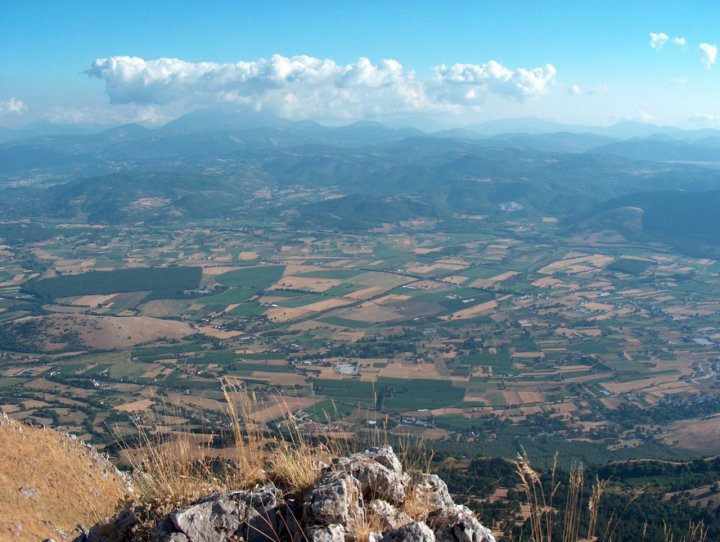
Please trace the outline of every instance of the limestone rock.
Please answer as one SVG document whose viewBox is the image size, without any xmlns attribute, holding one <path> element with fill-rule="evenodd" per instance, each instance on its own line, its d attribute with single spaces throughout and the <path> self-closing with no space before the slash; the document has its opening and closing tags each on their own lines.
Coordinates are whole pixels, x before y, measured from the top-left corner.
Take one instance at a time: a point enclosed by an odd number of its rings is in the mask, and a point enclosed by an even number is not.
<svg viewBox="0 0 720 542">
<path fill-rule="evenodd" d="M 383 536 L 381 542 L 435 542 L 436 538 L 432 530 L 423 522 L 412 522 L 401 527 L 390 531 Z"/>
<path fill-rule="evenodd" d="M 454 504 L 445 483 L 436 475 L 420 475 L 413 480 L 403 471 L 401 463 L 390 447 L 382 447 L 336 459 L 325 469 L 321 480 L 303 495 L 288 495 L 287 500 L 272 482 L 253 490 L 224 492 L 211 495 L 167 515 L 157 526 L 148 539 L 138 531 L 139 523 L 133 507 L 128 509 L 111 524 L 93 528 L 87 536 L 81 537 L 83 542 L 126 542 L 130 541 L 173 542 L 339 542 L 361 536 L 371 542 L 495 542 L 491 532 L 481 524 L 468 508 Z"/>
<path fill-rule="evenodd" d="M 345 529 L 343 525 L 337 524 L 333 524 L 324 527 L 311 529 L 308 537 L 307 542 L 345 542 Z"/>
<path fill-rule="evenodd" d="M 310 490 L 305 497 L 305 503 L 309 506 L 310 512 L 316 523 L 322 525 L 340 524 L 347 525 L 358 518 L 363 512 L 360 482 L 348 473 L 341 472 L 337 473 L 329 471 L 324 476 L 320 483 Z"/>
<path fill-rule="evenodd" d="M 441 509 L 431 514 L 428 519 L 428 524 L 432 526 L 438 542 L 496 542 L 490 530 L 482 525 L 476 518 L 474 514 L 466 507 L 461 505 L 455 505 L 451 507 Z"/>
<path fill-rule="evenodd" d="M 276 511 L 281 498 L 279 490 L 271 483 L 252 491 L 234 491 L 212 495 L 188 507 L 174 512 L 159 525 L 152 539 L 158 542 L 225 542 L 241 536 L 247 541 L 266 541 L 277 529 Z"/>
<path fill-rule="evenodd" d="M 384 531 L 395 529 L 412 522 L 413 520 L 408 514 L 403 511 L 396 508 L 386 501 L 375 499 L 368 504 L 368 512 L 378 518 L 382 524 Z"/>
<path fill-rule="evenodd" d="M 363 495 L 382 499 L 394 504 L 401 504 L 405 498 L 405 490 L 410 481 L 408 476 L 403 473 L 401 463 L 390 446 L 380 448 L 373 448 L 364 452 L 354 454 L 348 457 L 335 459 L 329 469 L 349 473 L 360 482 Z"/>
<path fill-rule="evenodd" d="M 429 513 L 445 508 L 454 506 L 454 502 L 450 494 L 446 484 L 440 477 L 434 474 L 423 474 L 420 480 L 416 483 L 414 488 L 415 498 L 427 505 Z"/>
</svg>

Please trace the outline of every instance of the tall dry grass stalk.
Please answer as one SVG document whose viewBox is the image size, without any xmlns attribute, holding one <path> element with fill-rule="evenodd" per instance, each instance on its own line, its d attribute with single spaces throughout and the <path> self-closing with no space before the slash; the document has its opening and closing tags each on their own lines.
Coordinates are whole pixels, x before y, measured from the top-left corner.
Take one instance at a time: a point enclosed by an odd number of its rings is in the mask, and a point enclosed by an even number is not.
<svg viewBox="0 0 720 542">
<path fill-rule="evenodd" d="M 708 530 L 702 521 L 698 523 L 691 522 L 686 533 L 684 533 L 680 539 L 676 540 L 673 534 L 665 522 L 663 520 L 663 533 L 664 535 L 663 542 L 707 542 L 708 538 Z"/>
<path fill-rule="evenodd" d="M 141 427 L 138 431 L 139 447 L 124 451 L 133 472 L 133 482 L 138 495 L 144 502 L 163 504 L 170 506 L 183 505 L 207 493 L 221 489 L 223 484 L 213 471 L 207 452 L 206 445 L 198 445 L 189 434 L 163 435 L 153 434 Z"/>
<path fill-rule="evenodd" d="M 319 480 L 323 469 L 340 450 L 342 446 L 339 440 L 328 440 L 324 442 L 313 443 L 302 433 L 294 416 L 285 402 L 283 402 L 285 438 L 274 437 L 270 442 L 271 451 L 269 461 L 271 476 L 277 484 L 294 493 L 301 493 L 313 486 Z M 327 420 L 331 418 L 326 414 Z"/>
<path fill-rule="evenodd" d="M 551 542 L 554 524 L 554 517 L 553 500 L 559 488 L 559 484 L 556 480 L 557 468 L 557 454 L 555 455 L 551 472 L 551 482 L 549 491 L 546 491 L 539 474 L 533 469 L 526 452 L 522 450 L 518 455 L 515 462 L 516 472 L 521 482 L 530 510 L 531 540 L 535 542 Z"/>
<path fill-rule="evenodd" d="M 557 477 L 558 454 L 555 455 L 551 471 L 550 486 L 547 491 L 540 476 L 533 468 L 524 449 L 515 460 L 516 471 L 521 482 L 530 511 L 531 542 L 552 542 L 555 528 L 562 528 L 561 542 L 577 542 L 581 540 L 590 541 L 596 540 L 599 507 L 608 482 L 595 478 L 587 504 L 588 508 L 588 528 L 585 538 L 580 538 L 580 526 L 584 501 L 585 472 L 582 464 L 574 464 L 571 468 L 568 479 L 567 497 L 562 517 L 552 503 L 561 485 Z"/>
<path fill-rule="evenodd" d="M 594 540 L 597 527 L 598 513 L 601 500 L 607 485 L 607 481 L 601 480 L 597 476 L 592 487 L 591 495 L 589 499 L 588 507 L 589 511 L 589 518 L 587 536 L 587 540 Z"/>
<path fill-rule="evenodd" d="M 564 514 L 562 542 L 574 542 L 578 539 L 579 531 L 579 525 L 581 512 L 580 505 L 584 484 L 584 468 L 582 464 L 573 464 L 569 475 L 567 500 L 566 501 Z"/>
<path fill-rule="evenodd" d="M 259 402 L 255 395 L 226 381 L 222 381 L 222 390 L 226 403 L 226 409 L 234 439 L 233 455 L 231 465 L 226 468 L 227 484 L 235 488 L 242 488 L 250 486 L 255 482 L 266 478 L 265 464 L 266 460 L 265 448 L 268 438 L 262 425 L 254 421 L 251 416 Z"/>
</svg>

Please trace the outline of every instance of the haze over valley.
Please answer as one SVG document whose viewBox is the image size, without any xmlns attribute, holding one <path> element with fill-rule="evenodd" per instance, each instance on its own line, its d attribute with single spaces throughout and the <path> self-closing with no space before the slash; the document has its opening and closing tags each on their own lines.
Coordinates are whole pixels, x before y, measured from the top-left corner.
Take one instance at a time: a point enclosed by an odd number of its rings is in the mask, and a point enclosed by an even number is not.
<svg viewBox="0 0 720 542">
<path fill-rule="evenodd" d="M 87 36 L 45 65 L 50 88 L 15 59 L 0 68 L 0 411 L 16 421 L 72 432 L 123 464 L 143 443 L 137 428 L 171 439 L 193 435 L 193 446 L 210 442 L 219 463 L 233 446 L 226 400 L 251 400 L 243 428 L 295 443 L 295 432 L 314 444 L 332 441 L 426 447 L 438 455 L 428 468 L 442 473 L 455 497 L 480 514 L 499 540 L 529 540 L 532 514 L 509 463 L 521 453 L 539 468 L 576 469 L 579 462 L 610 484 L 608 500 L 629 513 L 623 523 L 607 509 L 597 540 L 679 540 L 689 525 L 702 525 L 708 541 L 720 533 L 720 298 L 720 136 L 713 30 L 694 13 L 672 30 L 673 9 L 660 9 L 647 30 L 632 7 L 619 8 L 630 22 L 616 22 L 609 9 L 546 7 L 536 29 L 529 14 L 517 14 L 522 36 L 506 22 L 507 7 L 430 3 L 406 14 L 389 5 L 389 19 L 368 22 L 378 41 L 359 53 L 354 26 L 335 12 L 345 37 L 292 7 L 272 16 L 295 29 L 295 16 L 309 27 L 284 32 L 271 24 L 267 6 L 251 5 L 258 27 L 238 37 L 231 25 L 240 8 L 227 6 L 229 20 L 216 24 L 218 41 L 235 44 L 243 54 L 220 48 L 206 37 L 186 42 L 163 31 L 135 42 L 107 25 L 108 5 L 80 16 L 80 23 L 107 31 L 107 46 Z M 639 29 L 629 44 L 598 53 L 582 30 L 595 16 L 606 22 L 605 43 L 617 43 L 631 22 Z M 206 32 L 215 19 L 181 2 L 175 23 L 191 36 L 194 18 Z M 46 51 L 64 40 L 49 22 L 57 7 L 41 10 L 34 35 L 47 26 Z M 415 34 L 416 50 L 392 38 L 388 21 L 406 21 Z M 551 14 L 563 19 L 571 35 L 530 47 L 555 26 Z M 437 14 L 431 43 L 452 42 L 434 53 L 418 41 Z M 157 7 L 130 25 L 138 33 L 161 16 Z M 352 8 L 366 23 L 379 4 Z M 668 519 L 666 528 L 638 521 L 654 515 Z M 13 21 L 25 20 L 27 7 L 13 7 Z M 0 514 L 0 537 L 15 528 Z M 466 36 L 473 21 L 487 32 Z M 465 29 L 451 41 L 453 23 Z M 577 55 L 559 44 L 575 42 Z M 582 51 L 595 72 L 578 60 Z"/>
</svg>

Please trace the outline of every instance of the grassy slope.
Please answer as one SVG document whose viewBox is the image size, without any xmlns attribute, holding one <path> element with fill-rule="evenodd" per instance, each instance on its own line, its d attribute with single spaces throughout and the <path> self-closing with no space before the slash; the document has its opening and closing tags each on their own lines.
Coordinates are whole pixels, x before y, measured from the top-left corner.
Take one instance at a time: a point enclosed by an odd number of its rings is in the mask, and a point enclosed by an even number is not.
<svg viewBox="0 0 720 542">
<path fill-rule="evenodd" d="M 113 514 L 118 503 L 125 495 L 126 485 L 109 464 L 94 458 L 83 444 L 51 430 L 31 427 L 0 417 L 0 540 L 36 541 L 51 537 L 56 541 L 73 539 L 74 535 L 69 532 L 79 525 L 90 526 L 102 518 Z M 28 497 L 19 492 L 20 488 L 34 488 L 36 495 Z M 65 537 L 51 526 L 69 533 Z"/>
</svg>

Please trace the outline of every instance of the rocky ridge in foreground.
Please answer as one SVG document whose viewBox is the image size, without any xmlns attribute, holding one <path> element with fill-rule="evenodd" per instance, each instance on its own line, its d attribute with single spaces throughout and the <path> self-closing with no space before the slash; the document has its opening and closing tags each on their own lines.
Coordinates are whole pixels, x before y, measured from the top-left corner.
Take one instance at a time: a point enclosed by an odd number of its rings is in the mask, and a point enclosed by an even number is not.
<svg viewBox="0 0 720 542">
<path fill-rule="evenodd" d="M 141 534 L 140 524 L 132 508 L 126 510 L 109 525 L 97 526 L 77 540 L 87 542 L 113 542 L 147 540 L 154 542 L 282 542 L 340 542 L 345 540 L 363 542 L 496 542 L 491 531 L 482 525 L 468 508 L 454 503 L 443 480 L 436 475 L 426 474 L 411 475 L 403 470 L 401 462 L 390 447 L 380 447 L 333 460 L 331 464 L 325 467 L 318 482 L 302 494 L 286 495 L 271 482 L 250 490 L 224 492 L 207 496 L 184 508 L 173 511 L 163 519 L 147 534 Z"/>
</svg>

